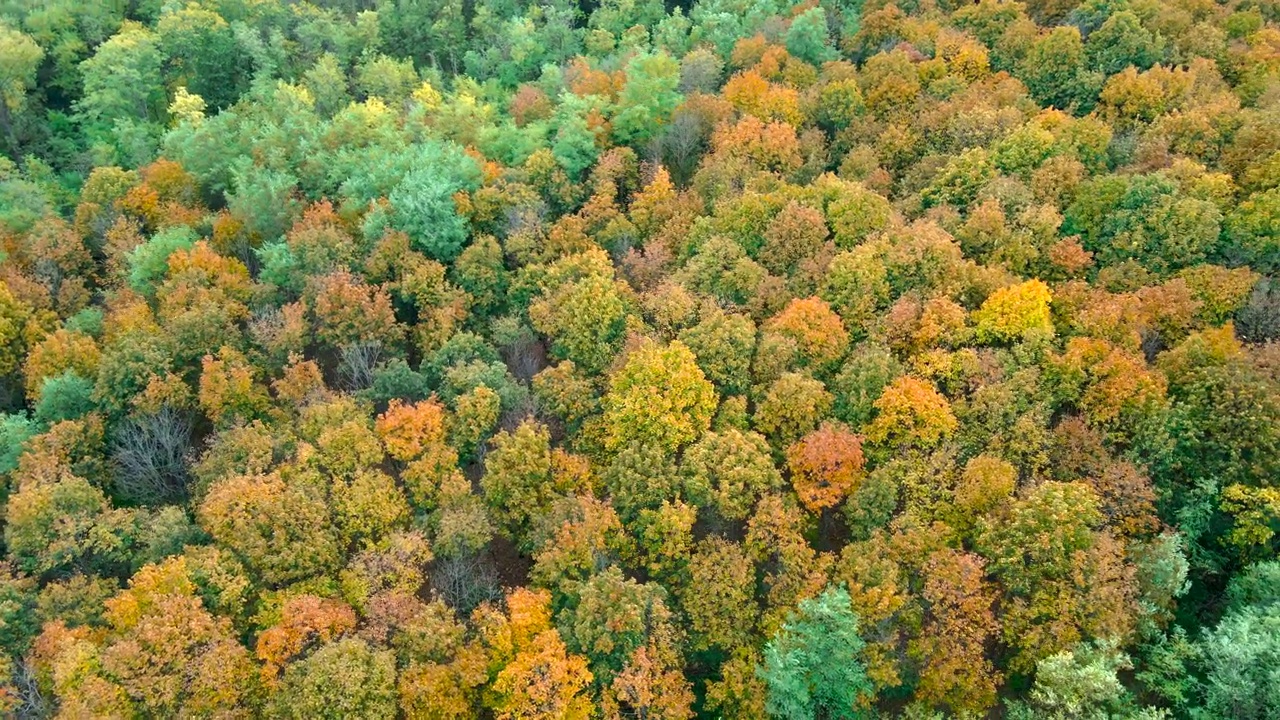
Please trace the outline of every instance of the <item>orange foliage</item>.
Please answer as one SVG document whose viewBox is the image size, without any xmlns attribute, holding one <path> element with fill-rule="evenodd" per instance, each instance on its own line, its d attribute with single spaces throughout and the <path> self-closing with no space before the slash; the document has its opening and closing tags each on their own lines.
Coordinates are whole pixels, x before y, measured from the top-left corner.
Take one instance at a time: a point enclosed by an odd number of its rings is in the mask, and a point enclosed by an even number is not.
<svg viewBox="0 0 1280 720">
<path fill-rule="evenodd" d="M 421 456 L 427 447 L 444 442 L 445 434 L 445 409 L 433 399 L 411 404 L 395 399 L 384 413 L 377 418 L 375 429 L 385 445 L 388 454 L 400 461 L 407 462 Z"/>
<path fill-rule="evenodd" d="M 756 117 L 764 121 L 779 121 L 794 125 L 800 125 L 804 118 L 799 106 L 799 94 L 792 88 L 772 84 L 755 71 L 751 70 L 733 76 L 724 86 L 723 95 L 736 108 L 745 114 Z"/>
<path fill-rule="evenodd" d="M 800 167 L 803 162 L 798 138 L 794 127 L 784 122 L 766 122 L 753 116 L 748 116 L 733 124 L 722 124 L 713 131 L 712 143 L 714 154 L 732 158 L 738 158 L 750 161 L 767 170 L 779 172 L 790 172 Z"/>
<path fill-rule="evenodd" d="M 825 301 L 817 297 L 792 300 L 784 309 L 765 324 L 765 330 L 794 340 L 803 358 L 813 365 L 822 366 L 838 361 L 844 354 L 848 346 L 849 336 L 840 318 Z"/>
<path fill-rule="evenodd" d="M 861 438 L 844 427 L 834 423 L 826 423 L 788 448 L 786 455 L 792 475 L 792 483 L 802 504 L 811 511 L 818 512 L 836 506 L 854 491 L 864 476 L 864 458 L 861 446 Z"/>
<path fill-rule="evenodd" d="M 263 662 L 261 673 L 264 682 L 270 684 L 275 682 L 284 666 L 292 659 L 302 654 L 307 648 L 328 642 L 355 628 L 356 620 L 355 614 L 351 607 L 337 600 L 324 599 L 311 595 L 301 595 L 288 599 L 282 608 L 280 621 L 263 632 L 256 642 L 256 657 Z"/>
</svg>

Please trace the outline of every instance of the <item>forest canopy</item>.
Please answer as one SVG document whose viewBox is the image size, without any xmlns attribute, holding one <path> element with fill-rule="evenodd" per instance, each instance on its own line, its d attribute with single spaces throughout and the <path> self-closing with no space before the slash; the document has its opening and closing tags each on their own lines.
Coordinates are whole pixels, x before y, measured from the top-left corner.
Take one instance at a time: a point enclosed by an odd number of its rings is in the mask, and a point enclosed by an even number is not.
<svg viewBox="0 0 1280 720">
<path fill-rule="evenodd" d="M 1275 0 L 478 0 L 0 0 L 0 715 L 23 718 L 361 718 L 538 720 L 1173 719 L 1280 719 L 1280 3 Z"/>
</svg>

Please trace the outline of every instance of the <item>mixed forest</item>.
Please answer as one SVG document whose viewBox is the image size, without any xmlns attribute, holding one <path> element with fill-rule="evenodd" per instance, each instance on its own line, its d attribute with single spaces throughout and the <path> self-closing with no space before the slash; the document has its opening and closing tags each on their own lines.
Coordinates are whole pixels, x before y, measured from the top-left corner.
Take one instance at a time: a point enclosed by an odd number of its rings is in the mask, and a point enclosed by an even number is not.
<svg viewBox="0 0 1280 720">
<path fill-rule="evenodd" d="M 388 0 L 0 0 L 0 715 L 21 718 L 362 718 L 530 720 L 1280 719 L 1280 2 L 1274 0 Z"/>
</svg>

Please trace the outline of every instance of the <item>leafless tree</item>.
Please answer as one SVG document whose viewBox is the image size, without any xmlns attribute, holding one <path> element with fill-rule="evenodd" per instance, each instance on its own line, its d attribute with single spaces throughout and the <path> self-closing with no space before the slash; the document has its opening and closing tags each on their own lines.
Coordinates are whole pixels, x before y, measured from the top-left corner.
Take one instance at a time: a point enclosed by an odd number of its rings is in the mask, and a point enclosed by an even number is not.
<svg viewBox="0 0 1280 720">
<path fill-rule="evenodd" d="M 54 710 L 50 706 L 48 701 L 41 692 L 35 671 L 30 662 L 24 660 L 16 670 L 14 679 L 18 695 L 15 715 L 20 720 L 43 720 L 52 716 Z"/>
<path fill-rule="evenodd" d="M 484 555 L 467 554 L 469 555 L 439 558 L 430 576 L 430 583 L 437 596 L 461 614 L 466 615 L 483 602 L 500 600 L 502 593 L 499 577 Z"/>
<path fill-rule="evenodd" d="M 374 372 L 382 355 L 382 345 L 378 342 L 351 344 L 342 348 L 338 369 L 339 381 L 344 388 L 353 392 L 360 391 L 372 386 L 374 379 Z"/>
<path fill-rule="evenodd" d="M 181 500 L 185 497 L 187 488 L 191 426 L 187 418 L 178 411 L 166 406 L 157 413 L 129 419 L 117 431 L 113 440 L 112 456 L 116 466 L 116 486 L 120 493 L 130 499 L 146 505 L 165 503 Z"/>
</svg>

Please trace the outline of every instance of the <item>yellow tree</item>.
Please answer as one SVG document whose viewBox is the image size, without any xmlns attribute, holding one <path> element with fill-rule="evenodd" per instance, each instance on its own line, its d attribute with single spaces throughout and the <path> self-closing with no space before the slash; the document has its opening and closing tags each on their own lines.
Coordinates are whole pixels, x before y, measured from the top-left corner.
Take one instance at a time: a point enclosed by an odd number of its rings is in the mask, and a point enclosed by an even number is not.
<svg viewBox="0 0 1280 720">
<path fill-rule="evenodd" d="M 973 315 L 977 330 L 977 339 L 982 342 L 1014 342 L 1036 333 L 1051 334 L 1054 330 L 1050 314 L 1051 291 L 1042 281 L 1035 279 L 1000 289 L 990 295 Z"/>
<path fill-rule="evenodd" d="M 625 364 L 611 379 L 609 393 L 603 398 L 604 418 L 607 429 L 604 446 L 613 451 L 640 444 L 652 444 L 672 452 L 696 440 L 708 429 L 717 404 L 716 392 L 699 367 L 693 353 L 681 342 L 675 341 L 667 345 L 647 343 L 629 355 Z"/>
</svg>

